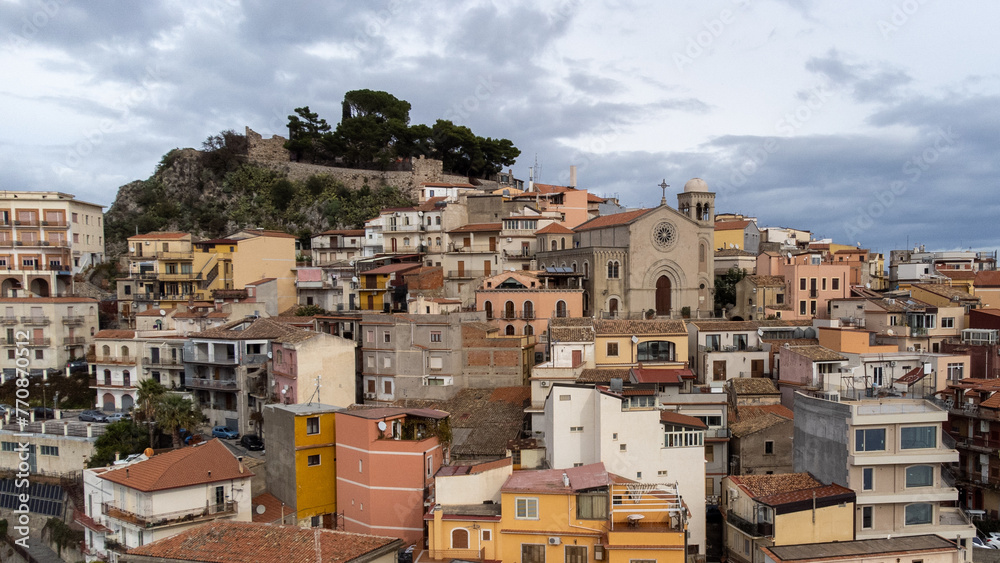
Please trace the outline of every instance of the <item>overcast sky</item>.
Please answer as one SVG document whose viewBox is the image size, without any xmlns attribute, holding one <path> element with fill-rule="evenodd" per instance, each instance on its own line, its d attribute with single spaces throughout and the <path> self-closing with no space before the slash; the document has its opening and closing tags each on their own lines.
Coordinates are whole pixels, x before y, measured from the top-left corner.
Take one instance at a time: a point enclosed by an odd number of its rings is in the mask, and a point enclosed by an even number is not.
<svg viewBox="0 0 1000 563">
<path fill-rule="evenodd" d="M 469 127 L 478 135 L 510 138 L 522 153 L 513 171 L 523 180 L 537 158 L 539 182 L 566 184 L 571 164 L 578 165 L 578 185 L 636 207 L 658 204 L 662 179 L 671 185 L 667 201 L 692 177 L 703 177 L 717 194 L 717 209 L 758 216 L 760 225 L 805 227 L 819 236 L 884 251 L 920 243 L 933 248 L 998 248 L 996 194 L 1000 147 L 1000 3 L 981 1 L 898 0 L 849 2 L 743 0 L 659 1 L 608 0 L 435 2 L 396 0 L 364 2 L 279 2 L 224 0 L 189 2 L 103 2 L 0 0 L 0 113 L 0 189 L 61 190 L 109 206 L 120 184 L 149 177 L 163 154 L 176 147 L 198 147 L 209 134 L 248 126 L 265 135 L 286 134 L 287 115 L 305 104 L 335 125 L 345 91 L 364 88 L 387 91 L 412 104 L 411 122 L 431 124 L 441 117 Z"/>
</svg>

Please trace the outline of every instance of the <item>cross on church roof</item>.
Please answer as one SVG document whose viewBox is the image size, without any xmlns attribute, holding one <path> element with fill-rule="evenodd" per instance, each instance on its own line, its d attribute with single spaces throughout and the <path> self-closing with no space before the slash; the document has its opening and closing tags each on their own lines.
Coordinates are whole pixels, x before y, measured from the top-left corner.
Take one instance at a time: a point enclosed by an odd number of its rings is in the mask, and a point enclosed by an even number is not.
<svg viewBox="0 0 1000 563">
<path fill-rule="evenodd" d="M 660 205 L 665 207 L 666 203 L 665 191 L 669 186 L 665 181 L 665 177 L 659 186 L 660 187 L 662 191 L 662 195 Z"/>
</svg>

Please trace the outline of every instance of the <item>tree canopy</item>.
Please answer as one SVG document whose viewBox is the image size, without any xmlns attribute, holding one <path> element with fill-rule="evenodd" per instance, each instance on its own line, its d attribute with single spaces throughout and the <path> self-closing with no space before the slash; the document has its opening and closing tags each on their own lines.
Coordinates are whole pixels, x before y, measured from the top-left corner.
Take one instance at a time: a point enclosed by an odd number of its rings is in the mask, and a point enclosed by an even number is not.
<svg viewBox="0 0 1000 563">
<path fill-rule="evenodd" d="M 326 164 L 336 164 L 359 168 L 390 169 L 403 159 L 424 156 L 442 160 L 445 171 L 472 177 L 488 178 L 506 167 L 513 165 L 520 152 L 510 140 L 476 136 L 468 127 L 455 124 L 448 120 L 437 120 L 433 126 L 420 124 L 410 125 L 410 103 L 385 92 L 364 89 L 347 92 L 342 103 L 342 118 L 335 130 L 331 132 L 329 124 L 306 106 L 295 109 L 297 115 L 289 116 L 289 141 L 285 144 L 298 160 Z"/>
</svg>

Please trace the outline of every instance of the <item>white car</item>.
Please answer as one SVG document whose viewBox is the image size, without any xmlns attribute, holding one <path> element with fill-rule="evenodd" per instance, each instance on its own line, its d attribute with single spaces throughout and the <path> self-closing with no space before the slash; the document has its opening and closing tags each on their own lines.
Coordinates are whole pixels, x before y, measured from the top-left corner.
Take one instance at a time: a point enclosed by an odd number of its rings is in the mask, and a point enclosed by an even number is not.
<svg viewBox="0 0 1000 563">
<path fill-rule="evenodd" d="M 987 537 L 983 538 L 985 544 L 989 546 L 994 549 L 1000 549 L 1000 532 L 990 532 Z"/>
<path fill-rule="evenodd" d="M 975 548 L 994 549 L 994 547 L 988 544 L 982 539 L 977 536 L 973 538 L 973 547 Z"/>
</svg>

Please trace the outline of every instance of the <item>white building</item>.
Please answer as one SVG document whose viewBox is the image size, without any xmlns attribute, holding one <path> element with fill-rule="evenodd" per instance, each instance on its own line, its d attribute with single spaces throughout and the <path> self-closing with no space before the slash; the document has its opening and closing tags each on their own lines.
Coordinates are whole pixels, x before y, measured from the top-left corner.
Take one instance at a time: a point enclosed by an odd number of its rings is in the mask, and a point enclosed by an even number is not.
<svg viewBox="0 0 1000 563">
<path fill-rule="evenodd" d="M 687 504 L 692 515 L 689 521 L 689 546 L 704 555 L 706 538 L 706 504 L 695 499 L 705 499 L 705 423 L 693 417 L 657 409 L 655 390 L 632 389 L 616 392 L 601 388 L 555 383 L 551 388 L 544 409 L 544 439 L 546 447 L 546 460 L 551 468 L 560 469 L 602 462 L 609 472 L 644 483 L 676 482 L 681 496 L 693 500 Z"/>
<path fill-rule="evenodd" d="M 251 473 L 220 440 L 215 439 L 195 446 L 183 448 L 138 461 L 105 468 L 84 470 L 84 497 L 86 517 L 76 519 L 87 528 L 85 539 L 89 562 L 108 556 L 110 541 L 126 548 L 134 548 L 178 533 L 211 520 L 222 518 L 247 522 L 251 521 Z"/>
</svg>

